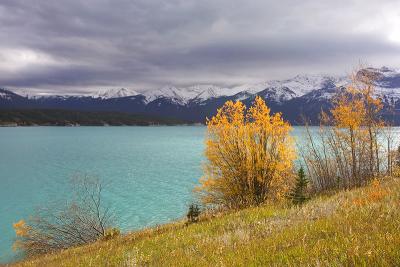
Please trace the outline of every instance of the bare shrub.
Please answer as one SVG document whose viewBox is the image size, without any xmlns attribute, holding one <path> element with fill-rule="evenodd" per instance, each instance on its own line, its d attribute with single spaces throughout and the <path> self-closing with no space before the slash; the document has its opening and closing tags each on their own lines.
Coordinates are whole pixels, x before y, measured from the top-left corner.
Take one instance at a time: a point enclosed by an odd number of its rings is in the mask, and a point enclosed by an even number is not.
<svg viewBox="0 0 400 267">
<path fill-rule="evenodd" d="M 103 199 L 103 186 L 98 178 L 85 175 L 73 178 L 73 187 L 74 195 L 71 201 L 67 201 L 65 205 L 53 207 L 47 207 L 37 210 L 33 216 L 26 221 L 22 220 L 15 224 L 14 227 L 17 236 L 17 240 L 14 244 L 14 249 L 20 250 L 28 257 L 40 254 L 48 253 L 53 251 L 86 244 L 97 240 L 108 235 L 111 228 L 112 214 Z"/>
</svg>

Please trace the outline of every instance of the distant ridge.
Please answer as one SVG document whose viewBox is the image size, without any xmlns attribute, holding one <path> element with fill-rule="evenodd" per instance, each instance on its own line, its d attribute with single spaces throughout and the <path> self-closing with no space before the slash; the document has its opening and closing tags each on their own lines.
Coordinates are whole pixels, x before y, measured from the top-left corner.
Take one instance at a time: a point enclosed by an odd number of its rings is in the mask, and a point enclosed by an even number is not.
<svg viewBox="0 0 400 267">
<path fill-rule="evenodd" d="M 138 114 L 132 114 L 116 112 L 87 112 L 67 110 L 49 109 L 45 110 L 41 109 L 27 109 L 23 110 L 0 110 L 0 126 L 33 126 L 37 125 L 44 126 L 140 126 L 163 125 L 176 125 L 189 124 L 190 122 L 175 119 Z"/>
<path fill-rule="evenodd" d="M 331 106 L 331 99 L 338 89 L 342 88 L 350 83 L 350 79 L 346 76 L 318 75 L 298 75 L 290 79 L 282 80 L 276 80 L 253 84 L 247 84 L 230 88 L 221 87 L 214 85 L 196 85 L 185 87 L 165 86 L 155 90 L 137 91 L 124 88 L 107 90 L 90 95 L 67 95 L 23 96 L 4 89 L 0 89 L 0 109 L 57 109 L 81 111 L 101 111 L 143 114 L 174 118 L 182 120 L 205 123 L 205 118 L 214 115 L 218 107 L 228 100 L 240 100 L 249 105 L 257 95 L 263 97 L 273 112 L 282 112 L 285 119 L 294 124 L 302 124 L 301 115 L 308 117 L 312 123 L 318 123 L 318 115 L 321 109 Z M 385 105 L 383 115 L 388 116 L 388 106 L 394 107 L 395 113 L 389 115 L 398 124 L 400 120 L 398 112 L 400 108 L 400 69 L 383 68 L 368 68 L 363 70 L 377 73 L 379 78 L 376 85 L 376 97 L 381 97 Z"/>
</svg>

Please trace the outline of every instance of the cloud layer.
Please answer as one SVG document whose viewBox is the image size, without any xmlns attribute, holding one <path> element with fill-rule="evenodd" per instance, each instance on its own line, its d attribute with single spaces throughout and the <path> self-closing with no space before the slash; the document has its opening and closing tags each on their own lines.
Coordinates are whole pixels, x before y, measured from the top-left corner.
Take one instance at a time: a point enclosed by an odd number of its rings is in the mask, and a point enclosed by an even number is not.
<svg viewBox="0 0 400 267">
<path fill-rule="evenodd" d="M 400 59 L 400 2 L 396 0 L 377 1 L 363 0 L 314 1 L 221 0 L 95 0 L 41 1 L 1 0 L 0 5 L 0 87 L 21 88 L 35 92 L 80 93 L 102 88 L 125 87 L 136 89 L 152 88 L 167 84 L 184 85 L 198 83 L 214 83 L 227 86 L 241 83 L 288 77 L 300 73 L 315 73 L 319 72 L 342 73 L 348 72 L 361 61 L 378 66 L 384 65 L 397 66 Z"/>
</svg>

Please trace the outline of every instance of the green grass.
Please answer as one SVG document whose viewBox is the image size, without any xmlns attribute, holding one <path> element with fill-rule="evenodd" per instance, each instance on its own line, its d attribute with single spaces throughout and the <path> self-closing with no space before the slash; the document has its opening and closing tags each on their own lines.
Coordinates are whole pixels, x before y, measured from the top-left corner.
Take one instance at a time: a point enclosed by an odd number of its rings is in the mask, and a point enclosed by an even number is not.
<svg viewBox="0 0 400 267">
<path fill-rule="evenodd" d="M 328 196 L 319 196 L 301 207 L 293 207 L 289 208 L 268 206 L 247 209 L 206 219 L 199 223 L 186 226 L 180 222 L 133 233 L 107 241 L 102 241 L 83 247 L 75 248 L 25 261 L 17 264 L 21 266 L 226 266 L 400 266 L 400 179 L 386 178 L 379 186 L 373 185 L 349 191 L 344 191 Z"/>
</svg>

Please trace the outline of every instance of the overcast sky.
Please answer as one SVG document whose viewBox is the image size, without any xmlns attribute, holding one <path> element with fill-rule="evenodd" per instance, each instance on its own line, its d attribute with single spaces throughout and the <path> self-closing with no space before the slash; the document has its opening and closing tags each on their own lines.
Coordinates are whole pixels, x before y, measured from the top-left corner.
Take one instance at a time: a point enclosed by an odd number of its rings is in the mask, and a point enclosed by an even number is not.
<svg viewBox="0 0 400 267">
<path fill-rule="evenodd" d="M 125 87 L 134 89 L 153 88 L 168 84 L 182 86 L 190 84 L 207 83 L 228 86 L 245 83 L 285 78 L 304 73 L 322 73 L 343 74 L 350 71 L 361 61 L 370 65 L 400 67 L 400 0 L 337 0 L 333 1 L 313 0 L 271 0 L 108 0 L 84 0 L 50 1 L 0 0 L 0 87 L 25 89 L 34 92 L 79 93 L 106 88 Z"/>
</svg>

